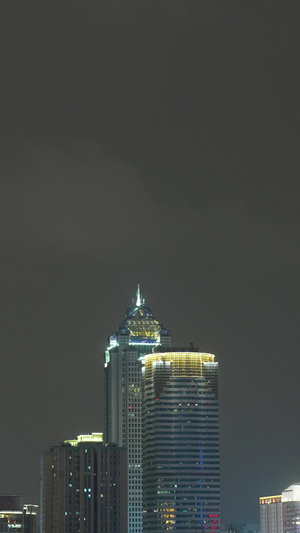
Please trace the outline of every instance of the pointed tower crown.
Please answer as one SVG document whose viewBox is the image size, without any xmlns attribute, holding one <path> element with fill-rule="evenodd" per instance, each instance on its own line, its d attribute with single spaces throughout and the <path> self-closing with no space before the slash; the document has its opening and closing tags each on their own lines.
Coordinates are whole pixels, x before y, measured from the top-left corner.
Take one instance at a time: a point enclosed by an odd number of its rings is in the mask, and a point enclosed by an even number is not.
<svg viewBox="0 0 300 533">
<path fill-rule="evenodd" d="M 127 338 L 126 344 L 151 345 L 155 346 L 161 344 L 162 338 L 166 339 L 165 345 L 170 345 L 170 333 L 162 324 L 154 318 L 150 307 L 146 306 L 145 300 L 142 296 L 140 285 L 138 282 L 137 286 L 135 298 L 132 299 L 132 306 L 127 308 L 126 317 L 110 336 L 110 347 L 116 346 L 119 342 L 120 337 Z"/>
<path fill-rule="evenodd" d="M 140 285 L 138 282 L 137 286 L 136 293 L 135 301 L 133 298 L 132 302 L 135 307 L 140 307 L 145 305 L 145 299 L 142 298 L 142 294 L 140 289 Z"/>
</svg>

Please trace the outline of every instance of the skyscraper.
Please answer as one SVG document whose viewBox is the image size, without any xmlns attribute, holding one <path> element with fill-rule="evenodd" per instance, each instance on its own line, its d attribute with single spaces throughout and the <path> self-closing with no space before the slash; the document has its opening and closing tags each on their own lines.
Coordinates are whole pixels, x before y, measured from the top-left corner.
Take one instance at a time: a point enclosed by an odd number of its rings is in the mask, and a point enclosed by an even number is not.
<svg viewBox="0 0 300 533">
<path fill-rule="evenodd" d="M 260 533 L 283 533 L 283 525 L 282 502 L 282 495 L 275 495 L 273 496 L 268 496 L 259 498 L 260 516 Z"/>
<path fill-rule="evenodd" d="M 283 517 L 283 529 L 284 533 L 300 533 L 300 483 L 293 484 L 283 491 L 282 495 Z"/>
<path fill-rule="evenodd" d="M 41 455 L 41 533 L 127 533 L 127 459 L 125 450 L 113 445 L 103 445 L 102 434 L 92 434 L 90 435 L 82 435 L 73 440 L 65 441 L 62 445 L 54 447 Z"/>
<path fill-rule="evenodd" d="M 218 364 L 214 360 L 214 355 L 190 350 L 188 351 L 170 351 L 148 354 L 143 357 L 143 429 L 142 433 L 143 447 L 143 492 L 144 500 L 143 533 L 162 533 L 166 531 L 217 533 L 220 529 L 220 485 L 219 440 L 218 373 Z"/>
<path fill-rule="evenodd" d="M 259 498 L 260 510 L 260 533 L 300 533 L 300 483 L 293 484 L 283 491 L 281 495 L 262 497 Z"/>
<path fill-rule="evenodd" d="M 150 308 L 145 303 L 138 284 L 135 298 L 132 302 L 132 306 L 127 309 L 126 317 L 109 338 L 109 345 L 105 353 L 104 384 L 105 395 L 104 406 L 104 437 L 107 442 L 113 442 L 127 449 L 128 473 L 128 533 L 140 533 L 142 529 L 142 483 L 141 418 L 142 390 L 140 356 L 149 353 L 161 346 L 170 347 L 170 334 L 159 321 L 154 318 Z"/>
</svg>

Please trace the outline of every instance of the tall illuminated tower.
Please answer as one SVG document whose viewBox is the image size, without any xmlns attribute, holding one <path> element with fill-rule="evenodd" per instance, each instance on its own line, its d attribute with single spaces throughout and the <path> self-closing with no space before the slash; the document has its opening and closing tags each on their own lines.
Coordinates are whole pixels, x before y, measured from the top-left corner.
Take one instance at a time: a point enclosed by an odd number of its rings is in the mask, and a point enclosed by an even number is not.
<svg viewBox="0 0 300 533">
<path fill-rule="evenodd" d="M 213 355 L 194 351 L 170 351 L 159 352 L 143 356 L 143 408 L 142 412 L 143 426 L 142 434 L 143 446 L 143 496 L 144 500 L 143 533 L 162 533 L 166 531 L 209 533 L 217 533 L 220 529 L 220 476 L 219 451 L 218 365 Z"/>
<path fill-rule="evenodd" d="M 109 345 L 105 353 L 104 378 L 104 437 L 107 442 L 114 442 L 119 446 L 127 448 L 128 470 L 128 533 L 140 533 L 142 529 L 142 513 L 143 509 L 142 494 L 142 478 L 141 421 L 142 387 L 140 357 L 151 352 L 161 346 L 166 347 L 170 346 L 170 333 L 153 316 L 151 310 L 145 303 L 138 284 L 135 298 L 132 302 L 132 306 L 127 309 L 126 318 L 116 329 L 109 338 Z"/>
</svg>

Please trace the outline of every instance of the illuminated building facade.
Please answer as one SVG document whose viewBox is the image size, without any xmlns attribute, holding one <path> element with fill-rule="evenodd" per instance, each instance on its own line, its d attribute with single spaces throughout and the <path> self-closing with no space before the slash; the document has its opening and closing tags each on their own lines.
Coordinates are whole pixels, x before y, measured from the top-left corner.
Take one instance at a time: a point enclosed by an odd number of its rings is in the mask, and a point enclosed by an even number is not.
<svg viewBox="0 0 300 533">
<path fill-rule="evenodd" d="M 65 441 L 61 446 L 53 447 L 50 451 L 42 453 L 41 462 L 41 533 L 127 533 L 127 471 L 126 452 L 115 445 L 103 445 L 103 434 L 96 433 L 89 435 L 81 435 L 77 439 Z"/>
<path fill-rule="evenodd" d="M 298 484 L 293 484 L 283 491 L 282 496 L 283 520 L 283 529 L 284 533 L 300 533 L 300 483 L 296 483 Z"/>
<path fill-rule="evenodd" d="M 192 351 L 170 351 L 148 354 L 143 357 L 143 426 L 142 430 L 143 450 L 143 496 L 144 502 L 143 525 L 143 533 L 161 533 L 167 531 L 186 533 L 191 531 L 215 533 L 220 531 L 220 475 L 219 450 L 218 364 L 214 360 L 214 355 Z"/>
<path fill-rule="evenodd" d="M 271 496 L 263 497 L 259 498 L 260 516 L 260 533 L 283 533 L 283 520 L 282 503 L 282 499 L 281 495 Z"/>
<path fill-rule="evenodd" d="M 0 533 L 8 533 L 16 530 L 19 533 L 37 533 L 36 513 L 38 506 L 29 504 L 23 505 L 23 498 L 18 495 L 0 495 Z"/>
<path fill-rule="evenodd" d="M 140 357 L 155 350 L 160 346 L 170 347 L 170 333 L 154 318 L 150 308 L 145 303 L 138 284 L 135 298 L 132 302 L 132 306 L 128 308 L 125 320 L 120 324 L 109 338 L 109 345 L 105 353 L 104 384 L 105 395 L 104 404 L 104 437 L 106 442 L 114 442 L 119 446 L 126 447 L 127 451 L 128 471 L 128 533 L 140 533 L 142 529 L 142 513 L 143 509 L 142 496 L 142 482 L 141 419 L 142 397 L 141 366 Z"/>
<path fill-rule="evenodd" d="M 24 531 L 23 504 L 23 498 L 18 495 L 0 495 L 0 533 L 6 533 L 14 530 L 23 533 Z"/>
<path fill-rule="evenodd" d="M 300 533 L 300 483 L 295 483 L 285 489 L 281 495 L 263 497 L 259 498 L 260 510 L 260 533 Z"/>
<path fill-rule="evenodd" d="M 281 494 L 276 496 L 264 496 L 259 499 L 260 528 L 260 533 L 283 533 L 282 506 L 281 498 Z"/>
</svg>

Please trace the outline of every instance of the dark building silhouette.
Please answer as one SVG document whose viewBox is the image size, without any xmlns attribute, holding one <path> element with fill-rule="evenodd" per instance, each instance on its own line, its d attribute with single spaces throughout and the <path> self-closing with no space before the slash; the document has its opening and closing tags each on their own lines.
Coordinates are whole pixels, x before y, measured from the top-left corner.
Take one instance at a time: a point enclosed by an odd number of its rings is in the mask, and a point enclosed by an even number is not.
<svg viewBox="0 0 300 533">
<path fill-rule="evenodd" d="M 53 447 L 50 451 L 43 453 L 41 459 L 41 533 L 127 533 L 127 466 L 125 449 L 109 444 L 104 445 L 102 434 L 82 435 L 74 440 L 65 441 L 62 445 Z"/>
<path fill-rule="evenodd" d="M 26 504 L 23 506 L 24 528 L 24 532 L 27 533 L 36 533 L 37 531 L 37 512 L 38 506 L 36 505 L 30 504 Z"/>
</svg>

